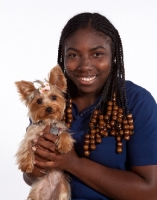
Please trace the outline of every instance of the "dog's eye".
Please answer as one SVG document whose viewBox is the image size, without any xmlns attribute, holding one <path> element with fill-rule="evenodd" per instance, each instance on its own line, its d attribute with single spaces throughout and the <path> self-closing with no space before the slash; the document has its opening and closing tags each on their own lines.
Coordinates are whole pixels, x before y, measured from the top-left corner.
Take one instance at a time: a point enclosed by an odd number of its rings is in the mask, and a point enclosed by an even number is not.
<svg viewBox="0 0 157 200">
<path fill-rule="evenodd" d="M 39 104 L 43 103 L 42 102 L 42 99 L 38 99 L 37 102 Z"/>
<path fill-rule="evenodd" d="M 57 96 L 53 95 L 52 98 L 52 100 L 56 100 L 57 98 Z"/>
</svg>

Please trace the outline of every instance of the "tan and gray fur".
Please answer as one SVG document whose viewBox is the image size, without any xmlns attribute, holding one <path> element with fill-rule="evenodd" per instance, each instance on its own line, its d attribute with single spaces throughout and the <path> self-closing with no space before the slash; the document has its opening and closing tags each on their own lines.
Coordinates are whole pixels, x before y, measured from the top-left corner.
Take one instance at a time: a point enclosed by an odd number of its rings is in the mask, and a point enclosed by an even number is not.
<svg viewBox="0 0 157 200">
<path fill-rule="evenodd" d="M 63 117 L 66 104 L 66 101 L 63 93 L 65 93 L 67 88 L 66 80 L 60 66 L 57 65 L 50 71 L 47 82 L 51 88 L 49 90 L 45 90 L 42 94 L 39 92 L 39 88 L 35 87 L 33 82 L 26 81 L 22 80 L 22 81 L 15 82 L 22 101 L 25 103 L 28 108 L 28 117 L 32 120 L 32 124 L 28 127 L 23 140 L 21 142 L 18 150 L 16 154 L 17 161 L 18 167 L 22 172 L 31 173 L 34 167 L 33 163 L 34 159 L 34 154 L 32 150 L 32 141 L 37 138 L 41 132 L 42 132 L 46 125 L 54 124 L 55 123 L 58 128 L 59 126 L 59 139 L 57 143 L 57 148 L 60 153 L 66 153 L 71 150 L 74 142 L 74 140 L 66 127 L 61 121 Z M 55 169 L 51 169 L 48 174 L 40 178 L 34 183 L 33 183 L 29 194 L 27 200 L 67 200 L 71 199 L 71 195 L 69 182 L 66 176 L 63 171 Z M 40 84 L 42 88 L 44 86 L 44 82 L 37 80 L 36 82 Z"/>
</svg>

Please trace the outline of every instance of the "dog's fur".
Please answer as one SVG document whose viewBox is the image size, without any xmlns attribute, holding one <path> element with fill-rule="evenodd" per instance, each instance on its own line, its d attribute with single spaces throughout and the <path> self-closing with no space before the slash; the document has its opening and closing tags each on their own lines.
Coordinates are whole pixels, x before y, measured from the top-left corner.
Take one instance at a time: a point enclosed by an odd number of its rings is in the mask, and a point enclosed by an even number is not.
<svg viewBox="0 0 157 200">
<path fill-rule="evenodd" d="M 66 153 L 71 150 L 74 142 L 65 125 L 61 121 L 63 117 L 66 104 L 65 98 L 63 93 L 65 93 L 67 88 L 66 84 L 66 80 L 60 66 L 55 66 L 50 72 L 47 82 L 50 85 L 49 89 L 44 89 L 44 83 L 40 80 L 35 81 L 41 85 L 42 93 L 34 85 L 34 83 L 23 80 L 15 83 L 22 100 L 23 100 L 28 108 L 28 117 L 32 120 L 32 124 L 28 128 L 24 138 L 21 143 L 19 148 L 16 154 L 17 162 L 18 166 L 20 170 L 27 173 L 31 173 L 33 169 L 34 154 L 32 150 L 32 141 L 37 138 L 42 131 L 45 127 L 47 125 L 55 124 L 59 131 L 59 139 L 57 143 L 57 148 L 60 153 Z M 27 199 L 30 200 L 67 200 L 71 199 L 70 186 L 66 176 L 62 170 L 53 169 L 48 172 L 48 174 L 40 178 L 33 184 Z"/>
</svg>

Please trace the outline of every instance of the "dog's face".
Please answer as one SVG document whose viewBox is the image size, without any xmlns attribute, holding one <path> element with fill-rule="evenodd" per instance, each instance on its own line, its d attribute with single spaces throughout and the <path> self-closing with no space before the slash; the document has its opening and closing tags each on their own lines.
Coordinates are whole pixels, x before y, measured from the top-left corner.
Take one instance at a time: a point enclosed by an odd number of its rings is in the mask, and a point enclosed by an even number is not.
<svg viewBox="0 0 157 200">
<path fill-rule="evenodd" d="M 39 83 L 40 83 L 41 86 L 39 88 L 35 88 L 34 84 L 30 82 L 24 81 L 20 81 L 15 83 L 17 87 L 21 97 L 21 101 L 25 101 L 26 105 L 28 108 L 28 115 L 34 123 L 36 123 L 40 121 L 44 121 L 48 119 L 51 119 L 55 121 L 60 121 L 62 118 L 64 114 L 65 104 L 64 92 L 66 92 L 66 80 L 62 71 L 60 67 L 56 65 L 51 71 L 49 75 L 48 82 L 47 80 L 46 85 L 41 81 L 35 81 Z"/>
</svg>

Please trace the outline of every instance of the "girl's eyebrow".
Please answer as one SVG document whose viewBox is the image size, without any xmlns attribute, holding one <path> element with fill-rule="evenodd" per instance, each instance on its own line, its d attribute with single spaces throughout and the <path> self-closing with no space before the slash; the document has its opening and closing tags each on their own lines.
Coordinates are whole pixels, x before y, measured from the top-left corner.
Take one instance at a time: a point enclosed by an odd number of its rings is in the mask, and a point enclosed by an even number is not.
<svg viewBox="0 0 157 200">
<path fill-rule="evenodd" d="M 72 47 L 70 47 L 66 49 L 68 50 L 66 51 L 71 50 L 75 51 L 79 52 L 80 51 Z"/>
<path fill-rule="evenodd" d="M 92 50 L 96 50 L 101 48 L 102 49 L 106 50 L 106 48 L 102 46 L 97 46 L 91 49 Z M 67 50 L 67 51 L 70 50 L 71 50 L 79 52 L 80 51 L 75 48 L 71 47 L 70 46 Z"/>
<path fill-rule="evenodd" d="M 105 50 L 107 49 L 103 46 L 97 46 L 91 49 L 92 50 L 96 50 L 102 48 L 100 49 L 105 49 Z"/>
</svg>

